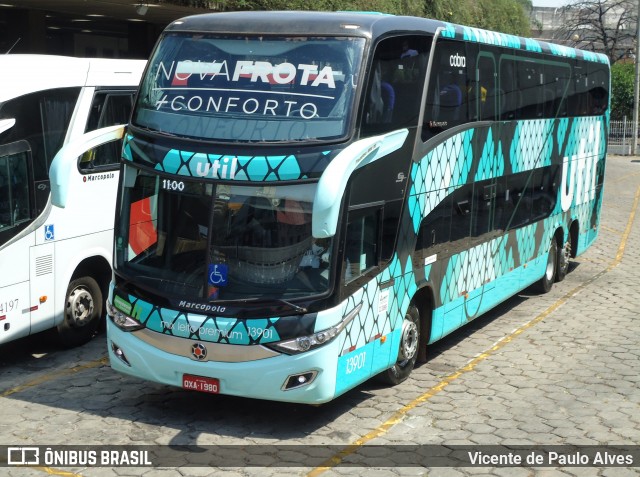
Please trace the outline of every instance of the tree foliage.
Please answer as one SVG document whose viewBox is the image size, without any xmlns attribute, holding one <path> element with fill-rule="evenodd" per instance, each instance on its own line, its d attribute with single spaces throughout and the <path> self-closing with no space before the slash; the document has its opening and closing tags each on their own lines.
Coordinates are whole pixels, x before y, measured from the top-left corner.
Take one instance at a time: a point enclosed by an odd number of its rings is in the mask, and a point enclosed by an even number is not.
<svg viewBox="0 0 640 477">
<path fill-rule="evenodd" d="M 634 87 L 635 81 L 635 64 L 631 63 L 617 63 L 611 66 L 611 118 L 617 120 L 621 120 L 626 116 L 628 120 L 632 120 L 633 112 Z"/>
<path fill-rule="evenodd" d="M 524 36 L 528 36 L 530 32 L 528 13 L 531 9 L 531 2 L 527 0 L 425 0 L 425 12 L 426 16 L 445 21 L 506 33 Z"/>
<path fill-rule="evenodd" d="M 419 0 L 317 0 L 313 1 L 303 0 L 225 0 L 223 3 L 225 10 L 293 10 L 308 11 L 312 10 L 323 11 L 336 11 L 340 10 L 359 11 L 373 11 L 399 15 L 409 15 L 422 16 L 423 10 L 422 2 Z"/>
<path fill-rule="evenodd" d="M 530 32 L 528 14 L 531 8 L 531 0 L 316 0 L 312 2 L 305 0 L 222 0 L 221 4 L 224 10 L 298 10 L 307 11 L 311 10 L 328 11 L 346 10 L 351 11 L 374 11 L 391 14 L 419 16 L 523 36 L 528 36 Z M 188 0 L 173 0 L 177 1 L 190 1 Z"/>
<path fill-rule="evenodd" d="M 580 48 L 603 53 L 608 56 L 612 64 L 626 56 L 629 49 L 633 44 L 636 32 L 637 10 L 637 2 L 632 0 L 581 0 L 568 5 L 563 8 L 563 12 L 565 20 L 562 27 L 556 33 L 557 38 L 569 41 Z"/>
</svg>

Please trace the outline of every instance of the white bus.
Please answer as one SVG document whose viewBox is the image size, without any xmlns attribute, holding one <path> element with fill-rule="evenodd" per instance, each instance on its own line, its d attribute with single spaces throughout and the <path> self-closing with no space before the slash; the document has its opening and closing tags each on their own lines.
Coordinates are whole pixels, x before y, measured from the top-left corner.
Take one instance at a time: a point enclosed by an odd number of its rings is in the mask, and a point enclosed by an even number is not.
<svg viewBox="0 0 640 477">
<path fill-rule="evenodd" d="M 62 344 L 72 346 L 87 341 L 95 332 L 103 314 L 103 300 L 111 275 L 113 224 L 122 131 L 121 124 L 128 122 L 133 101 L 145 62 L 141 60 L 87 59 L 40 55 L 2 55 L 0 59 L 0 344 L 57 326 Z"/>
</svg>

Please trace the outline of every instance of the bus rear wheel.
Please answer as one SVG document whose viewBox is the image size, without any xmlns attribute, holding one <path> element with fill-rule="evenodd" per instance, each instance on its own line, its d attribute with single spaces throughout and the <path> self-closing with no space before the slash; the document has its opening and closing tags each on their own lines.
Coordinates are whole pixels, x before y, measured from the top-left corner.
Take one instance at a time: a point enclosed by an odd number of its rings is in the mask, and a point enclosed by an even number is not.
<svg viewBox="0 0 640 477">
<path fill-rule="evenodd" d="M 542 293 L 546 293 L 550 291 L 552 287 L 556 277 L 557 270 L 558 254 L 557 245 L 554 238 L 551 242 L 548 257 L 547 263 L 543 277 L 537 282 L 537 287 L 538 291 Z"/>
<path fill-rule="evenodd" d="M 418 356 L 420 337 L 420 315 L 416 306 L 412 304 L 408 309 L 403 320 L 397 361 L 392 367 L 381 373 L 376 378 L 381 382 L 388 385 L 396 385 L 406 380 L 411 373 L 414 367 Z"/>
<path fill-rule="evenodd" d="M 68 287 L 66 296 L 64 318 L 57 328 L 60 342 L 65 346 L 71 347 L 86 343 L 92 338 L 98 328 L 102 316 L 103 302 L 102 292 L 97 282 L 92 277 L 82 277 L 71 281 Z"/>
<path fill-rule="evenodd" d="M 556 281 L 560 282 L 564 280 L 568 273 L 569 267 L 569 263 L 571 255 L 572 249 L 572 244 L 570 236 L 569 238 L 562 248 L 558 249 L 557 268 L 556 277 Z"/>
</svg>

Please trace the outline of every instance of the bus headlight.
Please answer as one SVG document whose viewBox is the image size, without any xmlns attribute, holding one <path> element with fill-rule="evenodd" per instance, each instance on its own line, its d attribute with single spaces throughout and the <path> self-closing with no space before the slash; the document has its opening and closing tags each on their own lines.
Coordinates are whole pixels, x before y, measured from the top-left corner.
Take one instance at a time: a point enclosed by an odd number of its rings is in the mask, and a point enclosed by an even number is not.
<svg viewBox="0 0 640 477">
<path fill-rule="evenodd" d="M 123 313 L 112 305 L 110 302 L 107 302 L 107 313 L 112 322 L 120 329 L 124 331 L 136 331 L 145 327 L 140 322 L 129 316 Z"/>
<path fill-rule="evenodd" d="M 328 343 L 340 334 L 340 333 L 357 315 L 362 307 L 362 303 L 360 303 L 338 324 L 327 329 L 315 333 L 311 335 L 294 338 L 264 345 L 282 353 L 290 355 L 302 353 L 311 350 Z"/>
</svg>

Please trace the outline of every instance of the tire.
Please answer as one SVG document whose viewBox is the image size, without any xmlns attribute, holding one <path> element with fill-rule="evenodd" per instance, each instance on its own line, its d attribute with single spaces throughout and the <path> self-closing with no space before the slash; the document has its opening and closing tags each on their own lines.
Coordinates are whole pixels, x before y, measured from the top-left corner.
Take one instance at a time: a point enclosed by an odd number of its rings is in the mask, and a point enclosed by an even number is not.
<svg viewBox="0 0 640 477">
<path fill-rule="evenodd" d="M 103 306 L 103 294 L 97 282 L 92 277 L 82 277 L 74 280 L 68 286 L 65 304 L 64 320 L 57 327 L 59 340 L 65 347 L 74 347 L 88 342 L 95 334 L 101 321 Z"/>
<path fill-rule="evenodd" d="M 555 280 L 557 271 L 557 266 L 558 254 L 557 245 L 555 239 L 552 239 L 550 246 L 547 263 L 543 277 L 537 282 L 536 287 L 540 293 L 548 293 L 551 289 Z"/>
<path fill-rule="evenodd" d="M 569 238 L 562 248 L 557 251 L 558 256 L 557 261 L 556 281 L 559 282 L 563 281 L 566 277 L 568 273 L 569 269 L 569 263 L 571 255 L 572 249 L 572 245 L 571 238 Z"/>
<path fill-rule="evenodd" d="M 419 312 L 416 306 L 412 304 L 409 306 L 402 324 L 402 328 L 397 361 L 392 367 L 377 375 L 376 379 L 381 382 L 388 385 L 396 385 L 406 380 L 411 373 L 417 360 L 420 343 L 420 317 Z"/>
</svg>

